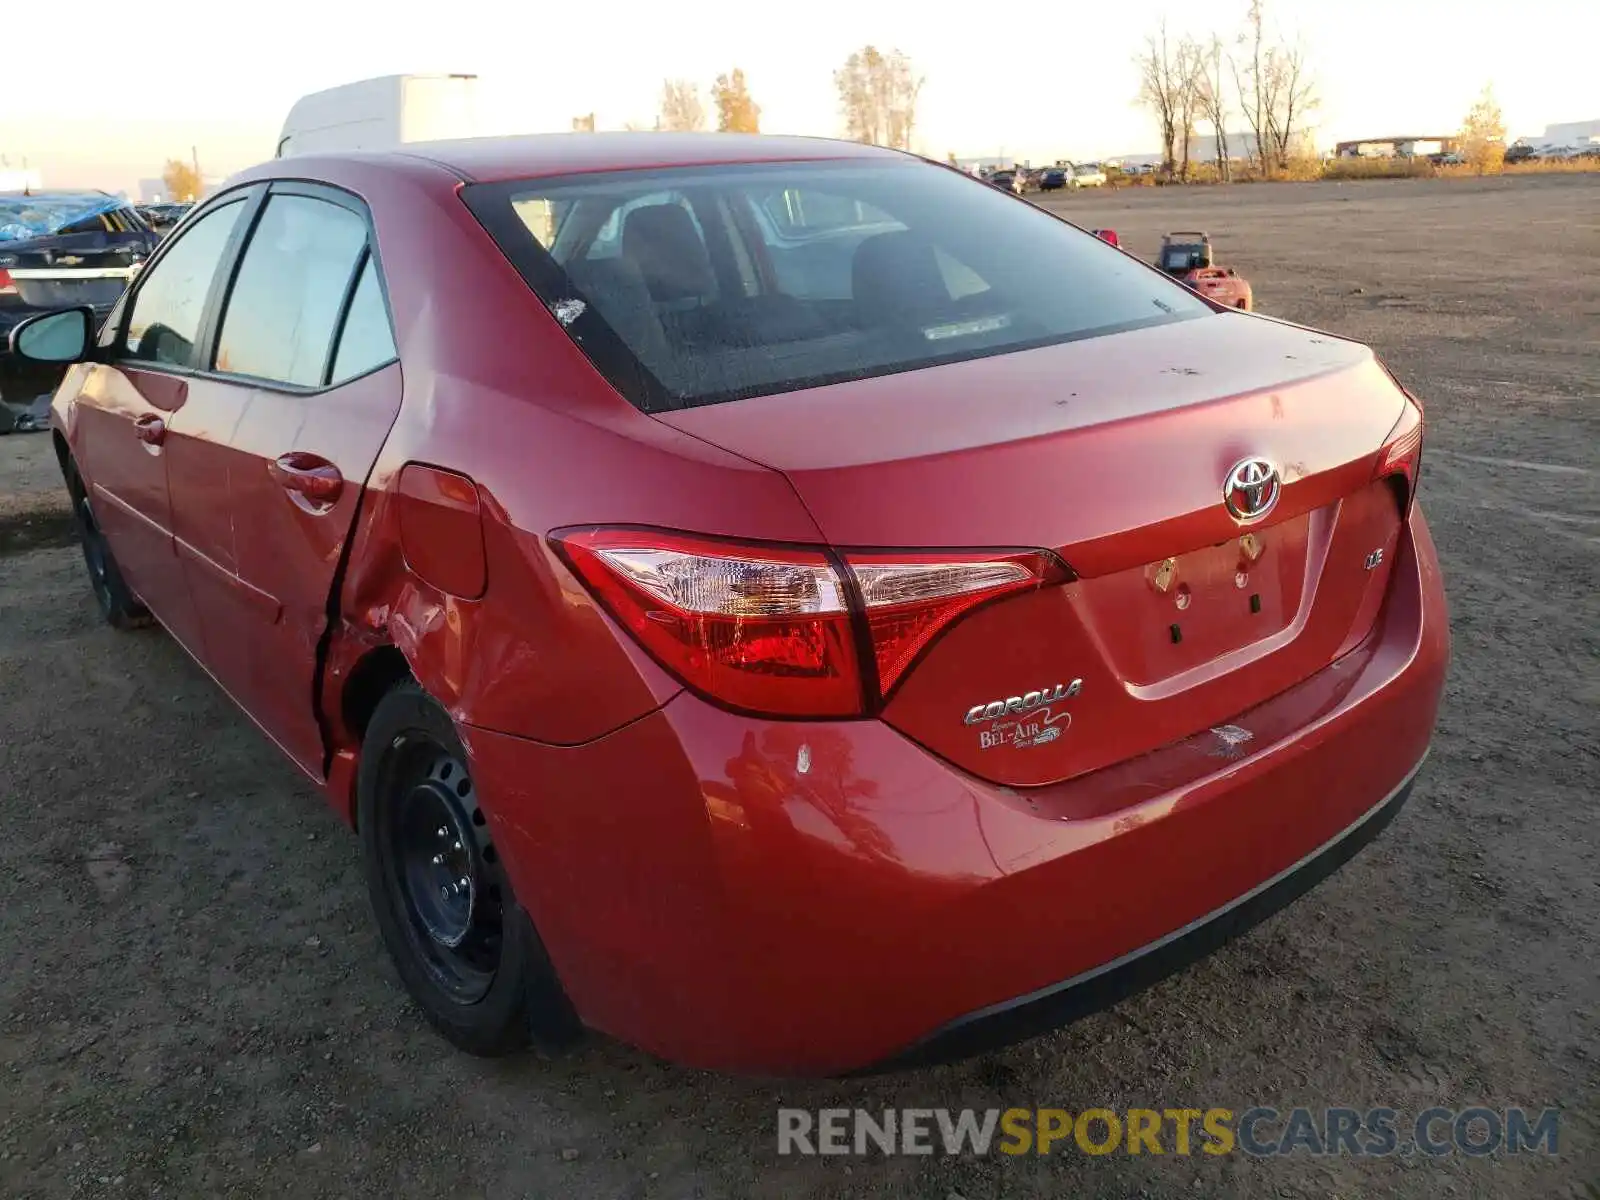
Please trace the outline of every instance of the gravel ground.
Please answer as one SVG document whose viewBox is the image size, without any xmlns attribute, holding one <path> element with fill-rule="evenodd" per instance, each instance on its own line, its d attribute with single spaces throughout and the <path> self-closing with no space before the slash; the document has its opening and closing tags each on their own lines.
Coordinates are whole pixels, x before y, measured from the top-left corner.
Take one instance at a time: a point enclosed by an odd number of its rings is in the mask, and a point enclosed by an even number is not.
<svg viewBox="0 0 1600 1200">
<path fill-rule="evenodd" d="M 675 1068 L 600 1038 L 560 1061 L 477 1062 L 450 1051 L 408 1008 L 368 917 L 354 839 L 194 665 L 159 631 L 119 636 L 96 622 L 76 551 L 64 542 L 60 487 L 45 436 L 0 437 L 0 896 L 0 1194 L 11 1196 L 887 1197 L 1234 1196 L 1593 1196 L 1600 1180 L 1600 1008 L 1595 931 L 1600 925 L 1596 825 L 1600 524 L 1600 176 L 1084 193 L 1050 201 L 1085 226 L 1114 226 L 1146 257 L 1166 227 L 1207 227 L 1223 261 L 1246 271 L 1261 309 L 1371 341 L 1428 406 L 1424 501 L 1447 568 L 1456 655 L 1434 751 L 1409 806 L 1372 848 L 1298 904 L 1185 974 L 1065 1031 L 962 1065 L 866 1081 L 794 1083 L 729 1079 Z M 778 1159 L 774 1108 L 805 1107 L 1223 1107 L 1553 1105 L 1564 1110 L 1559 1156 L 1445 1160 L 1053 1155 L 1047 1159 Z"/>
</svg>

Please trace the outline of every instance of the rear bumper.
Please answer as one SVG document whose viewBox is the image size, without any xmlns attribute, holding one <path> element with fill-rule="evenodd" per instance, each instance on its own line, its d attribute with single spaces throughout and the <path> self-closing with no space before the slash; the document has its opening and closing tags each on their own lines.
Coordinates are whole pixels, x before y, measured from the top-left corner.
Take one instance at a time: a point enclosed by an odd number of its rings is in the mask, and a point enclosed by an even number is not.
<svg viewBox="0 0 1600 1200">
<path fill-rule="evenodd" d="M 1133 760 L 1052 786 L 1019 790 L 993 786 L 942 762 L 880 722 L 777 723 L 728 714 L 686 694 L 621 730 L 585 746 L 556 748 L 472 727 L 463 731 L 513 885 L 536 922 L 569 994 L 585 1022 L 668 1058 L 710 1068 L 759 1073 L 834 1074 L 959 1056 L 1055 1026 L 1143 987 L 1281 907 L 1350 857 L 1394 815 L 1429 744 L 1450 651 L 1446 613 L 1431 539 L 1419 511 L 1400 545 L 1383 616 L 1369 639 L 1322 672 L 1234 719 L 1255 737 L 1241 746 L 1208 730 Z"/>
<path fill-rule="evenodd" d="M 955 1020 L 897 1054 L 865 1070 L 870 1073 L 920 1067 L 971 1056 L 1047 1032 L 1112 1005 L 1188 967 L 1292 903 L 1347 863 L 1386 828 L 1409 798 L 1420 763 L 1400 786 L 1328 843 L 1219 910 L 1117 960 L 1047 988 L 997 1004 Z"/>
</svg>

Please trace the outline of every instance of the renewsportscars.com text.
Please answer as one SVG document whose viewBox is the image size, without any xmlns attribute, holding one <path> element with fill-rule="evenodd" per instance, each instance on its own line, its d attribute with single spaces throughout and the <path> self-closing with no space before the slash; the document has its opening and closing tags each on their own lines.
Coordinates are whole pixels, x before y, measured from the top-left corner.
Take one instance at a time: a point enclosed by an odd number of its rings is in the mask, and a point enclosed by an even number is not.
<svg viewBox="0 0 1600 1200">
<path fill-rule="evenodd" d="M 1423 1156 L 1558 1153 L 1559 1110 L 1432 1107 L 1407 1117 L 1393 1108 L 1250 1108 L 1088 1109 L 1076 1112 L 1057 1108 L 963 1109 L 778 1109 L 778 1154 L 827 1155 L 1021 1155 L 1050 1153 L 1281 1156 L 1288 1155 Z"/>
</svg>

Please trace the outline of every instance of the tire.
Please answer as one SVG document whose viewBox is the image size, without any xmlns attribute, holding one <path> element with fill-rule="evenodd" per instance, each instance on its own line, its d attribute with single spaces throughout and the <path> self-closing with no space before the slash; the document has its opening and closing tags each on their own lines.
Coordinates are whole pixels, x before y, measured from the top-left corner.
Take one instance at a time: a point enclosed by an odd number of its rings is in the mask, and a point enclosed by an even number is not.
<svg viewBox="0 0 1600 1200">
<path fill-rule="evenodd" d="M 405 680 L 380 700 L 365 734 L 358 776 L 357 814 L 369 893 L 380 932 L 404 985 L 428 1022 L 456 1048 L 488 1058 L 514 1053 L 534 1041 L 543 1049 L 556 1050 L 574 1041 L 582 1030 L 529 917 L 516 901 L 493 846 L 489 827 L 466 767 L 467 756 L 449 714 L 414 681 Z"/>
<path fill-rule="evenodd" d="M 152 617 L 126 584 L 107 541 L 96 521 L 84 485 L 75 467 L 69 459 L 66 470 L 66 479 L 81 547 L 92 590 L 103 618 L 114 628 L 125 631 L 146 627 L 152 623 Z"/>
</svg>

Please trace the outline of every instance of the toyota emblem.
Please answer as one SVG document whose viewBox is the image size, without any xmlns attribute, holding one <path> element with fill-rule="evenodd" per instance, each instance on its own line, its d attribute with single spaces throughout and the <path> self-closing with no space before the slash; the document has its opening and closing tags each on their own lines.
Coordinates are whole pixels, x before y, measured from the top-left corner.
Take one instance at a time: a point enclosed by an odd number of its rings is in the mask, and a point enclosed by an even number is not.
<svg viewBox="0 0 1600 1200">
<path fill-rule="evenodd" d="M 1228 471 L 1223 488 L 1223 497 L 1229 513 L 1239 522 L 1253 522 L 1264 518 L 1275 506 L 1281 494 L 1281 476 L 1278 468 L 1266 458 L 1250 457 L 1239 462 Z"/>
</svg>

